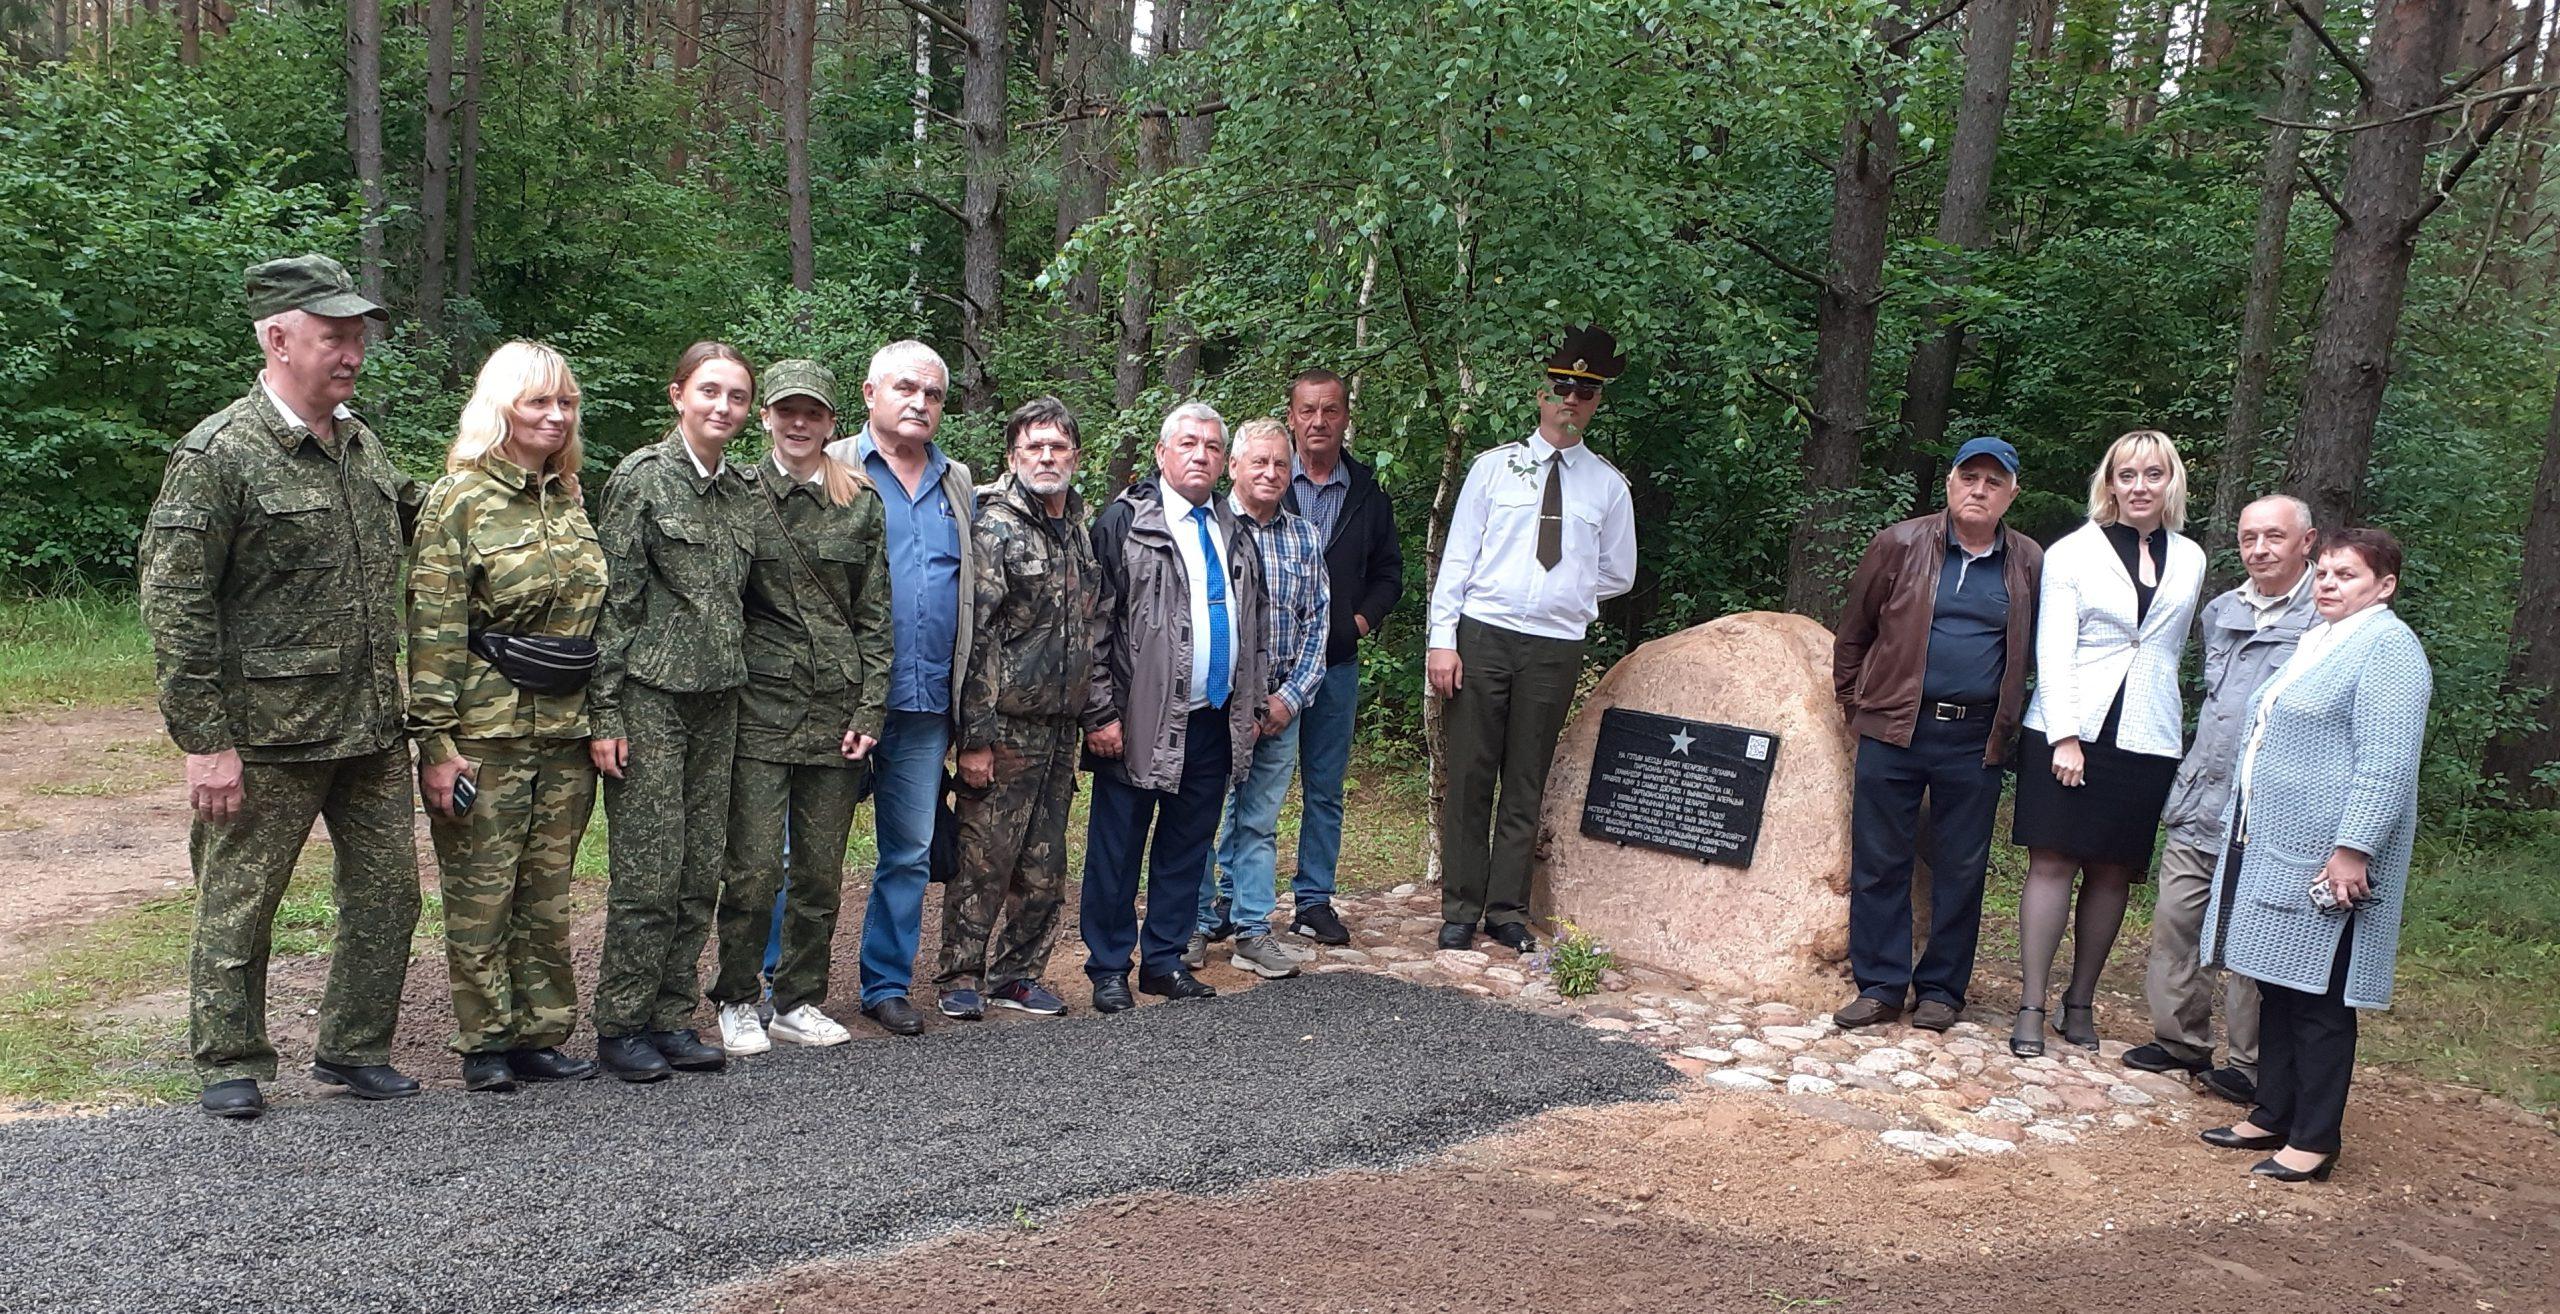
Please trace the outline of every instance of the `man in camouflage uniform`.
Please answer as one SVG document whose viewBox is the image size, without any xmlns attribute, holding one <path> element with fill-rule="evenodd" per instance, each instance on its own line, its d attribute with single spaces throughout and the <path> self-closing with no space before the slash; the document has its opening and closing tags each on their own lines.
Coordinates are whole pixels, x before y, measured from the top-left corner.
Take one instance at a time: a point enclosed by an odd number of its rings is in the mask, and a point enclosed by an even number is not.
<svg viewBox="0 0 2560 1314">
<path fill-rule="evenodd" d="M 982 981 L 994 981 L 989 997 L 999 1006 L 1047 1016 L 1064 1012 L 1064 1002 L 1038 980 L 1056 936 L 1066 874 L 1066 825 L 1074 796 L 1098 605 L 1097 582 L 1084 504 L 1072 488 L 1080 451 L 1077 423 L 1059 400 L 1043 396 L 1019 407 L 1006 422 L 1010 474 L 977 495 L 973 646 L 962 692 L 957 743 L 960 776 L 958 872 L 946 890 L 938 985 L 944 1014 L 972 1020 L 983 1016 Z"/>
<path fill-rule="evenodd" d="M 387 1064 L 419 901 L 399 652 L 401 559 L 421 495 L 347 406 L 365 355 L 365 318 L 382 316 L 335 260 L 312 254 L 258 265 L 246 272 L 247 303 L 265 358 L 259 386 L 188 433 L 173 455 L 138 550 L 143 618 L 154 639 L 160 705 L 173 741 L 183 750 L 194 821 L 189 854 L 200 897 L 190 956 L 190 1043 L 208 1114 L 251 1119 L 264 1110 L 258 1083 L 275 1078 L 278 1060 L 265 1031 L 265 985 L 274 916 L 315 818 L 326 817 L 338 917 L 312 1075 L 369 1100 L 414 1096 L 419 1085 Z"/>
</svg>

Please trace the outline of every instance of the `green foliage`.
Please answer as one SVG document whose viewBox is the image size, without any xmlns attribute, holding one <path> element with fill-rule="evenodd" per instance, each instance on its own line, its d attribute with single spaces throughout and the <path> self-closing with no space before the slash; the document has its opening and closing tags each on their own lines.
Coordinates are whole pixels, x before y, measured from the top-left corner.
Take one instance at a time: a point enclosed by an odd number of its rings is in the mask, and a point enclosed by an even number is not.
<svg viewBox="0 0 2560 1314">
<path fill-rule="evenodd" d="M 129 705 L 149 701 L 153 691 L 151 649 L 130 595 L 91 588 L 74 581 L 27 597 L 0 596 L 0 714 L 88 705 Z"/>
<path fill-rule="evenodd" d="M 1586 931 L 1569 921 L 1563 921 L 1557 936 L 1545 953 L 1536 956 L 1533 965 L 1545 971 L 1559 993 L 1567 998 L 1581 998 L 1601 990 L 1602 973 L 1616 970 L 1620 965 L 1613 952 Z"/>
<path fill-rule="evenodd" d="M 1534 362 L 1564 323 L 1602 321 L 1634 361 L 1595 426 L 1594 447 L 1630 476 L 1643 535 L 1637 588 L 1605 609 L 1598 656 L 1726 612 L 1780 605 L 1802 490 L 1796 459 L 1817 374 L 1814 293 L 1797 274 L 1823 269 L 1841 120 L 1894 90 L 1904 128 L 1861 485 L 1838 503 L 1847 541 L 1937 500 L 1931 465 L 1894 420 L 1912 344 L 1943 330 L 1939 306 L 1969 333 L 1948 437 L 2000 432 L 2027 457 L 2013 524 L 2048 540 L 2077 521 L 2088 471 L 2107 439 L 2138 424 L 2168 429 L 2188 456 L 2200 520 L 2219 466 L 2279 19 L 2236 13 L 2237 53 L 2218 70 L 2183 69 L 2155 119 L 2128 127 L 2135 70 L 2087 71 L 2106 35 L 2067 15 L 2054 61 L 2019 60 L 1982 250 L 1953 250 L 1931 236 L 1962 79 L 1958 24 L 1892 56 L 1871 31 L 1888 0 L 1334 0 L 1229 0 L 1200 52 L 1112 61 L 1112 109 L 1225 104 L 1212 125 L 1117 112 L 1095 120 L 1118 184 L 1107 213 L 1057 241 L 1062 114 L 1018 41 L 1009 147 L 1001 321 L 988 362 L 1003 406 L 1056 391 L 1086 420 L 1088 496 L 1102 496 L 1109 458 L 1149 447 L 1176 349 L 1197 350 L 1198 392 L 1234 419 L 1276 411 L 1282 379 L 1311 364 L 1358 374 L 1355 445 L 1400 505 L 1409 565 L 1405 608 L 1364 651 L 1371 739 L 1408 743 L 1418 731 L 1429 508 L 1447 473 L 1533 423 Z M 562 38 L 560 5 L 496 0 L 488 6 L 473 285 L 447 290 L 441 336 L 416 317 L 424 52 L 415 24 L 393 23 L 383 50 L 392 333 L 374 347 L 357 405 L 414 473 L 437 471 L 474 364 L 508 336 L 553 342 L 579 370 L 597 468 L 666 431 L 665 368 L 695 338 L 726 336 L 759 362 L 794 354 L 830 363 L 853 393 L 874 346 L 913 335 L 958 361 L 956 200 L 964 165 L 955 59 L 938 60 L 921 143 L 908 16 L 859 10 L 817 61 L 812 165 L 817 287 L 789 291 L 781 134 L 726 49 L 679 75 L 663 50 Z M 195 68 L 179 68 L 165 20 L 126 29 L 112 58 L 12 70 L 0 126 L 0 576 L 121 575 L 169 445 L 247 387 L 256 356 L 237 304 L 240 267 L 291 249 L 353 255 L 361 215 L 345 146 L 339 6 L 249 6 Z M 2410 544 L 2404 610 L 2430 646 L 2439 681 L 2425 787 L 2430 815 L 2479 800 L 2478 750 L 2521 712 L 2501 689 L 2517 539 L 2552 378 L 2537 281 L 2554 243 L 2491 184 L 2516 172 L 2503 141 L 2425 230 L 2370 486 L 2372 514 Z M 2250 489 L 2275 483 L 2334 220 L 2306 193 L 2286 246 L 2276 374 Z M 1132 405 L 1115 405 L 1114 317 L 1134 271 L 1154 269 L 1159 298 Z M 993 470 L 997 415 L 952 415 L 946 445 Z M 1065 289 L 1079 275 L 1100 280 L 1102 314 L 1069 324 Z M 2314 105 L 2335 113 L 2353 97 L 2347 75 L 2324 65 Z M 2343 139 L 2313 138 L 2308 163 L 2334 178 Z M 1142 160 L 1149 125 L 1173 141 L 1167 168 Z"/>
</svg>

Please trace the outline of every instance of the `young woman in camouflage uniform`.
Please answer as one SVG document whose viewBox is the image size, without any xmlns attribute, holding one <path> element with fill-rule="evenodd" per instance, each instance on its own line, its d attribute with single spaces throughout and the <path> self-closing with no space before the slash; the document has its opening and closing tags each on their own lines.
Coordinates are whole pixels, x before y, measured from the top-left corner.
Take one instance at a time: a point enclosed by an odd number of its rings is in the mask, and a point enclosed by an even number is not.
<svg viewBox="0 0 2560 1314">
<path fill-rule="evenodd" d="M 868 479 L 826 454 L 836 428 L 835 375 L 811 360 L 776 361 L 765 373 L 763 421 L 772 439 L 767 458 L 756 466 L 760 491 L 745 498 L 755 545 L 746 601 L 747 686 L 741 695 L 728 832 L 728 870 L 719 905 L 719 965 L 713 988 L 723 1049 L 732 1056 L 766 1052 L 771 1042 L 755 1008 L 762 990 L 758 974 L 789 865 L 780 954 L 774 973 L 772 1038 L 815 1047 L 841 1044 L 850 1034 L 823 1011 L 848 833 L 871 750 L 880 735 L 892 650 L 883 513 Z"/>
<path fill-rule="evenodd" d="M 595 1066 L 559 1052 L 575 1021 L 576 989 L 568 949 L 570 873 L 596 794 L 584 689 L 542 693 L 520 688 L 472 650 L 472 635 L 484 631 L 582 640 L 592 634 L 605 597 L 605 562 L 580 500 L 579 388 L 565 360 L 549 347 L 518 341 L 497 349 L 481 369 L 446 462 L 448 472 L 427 495 L 408 587 L 409 728 L 420 749 L 420 778 L 439 867 L 458 1051 L 469 1091 L 510 1091 L 518 1081 L 583 1080 Z M 466 811 L 455 808 L 456 782 L 468 775 L 478 794 Z"/>
<path fill-rule="evenodd" d="M 676 1069 L 714 1072 L 726 1056 L 687 1025 L 699 1002 L 698 963 L 712 919 L 721 881 L 740 688 L 746 682 L 744 595 L 760 495 L 754 469 L 725 463 L 724 447 L 751 414 L 753 377 L 742 355 L 725 344 L 703 341 L 680 356 L 668 391 L 678 419 L 667 439 L 627 456 L 605 487 L 600 537 L 608 562 L 609 594 L 598 628 L 598 667 L 590 689 L 593 762 L 604 775 L 610 867 L 605 935 L 594 1006 L 600 1064 L 625 1081 L 656 1081 Z"/>
</svg>

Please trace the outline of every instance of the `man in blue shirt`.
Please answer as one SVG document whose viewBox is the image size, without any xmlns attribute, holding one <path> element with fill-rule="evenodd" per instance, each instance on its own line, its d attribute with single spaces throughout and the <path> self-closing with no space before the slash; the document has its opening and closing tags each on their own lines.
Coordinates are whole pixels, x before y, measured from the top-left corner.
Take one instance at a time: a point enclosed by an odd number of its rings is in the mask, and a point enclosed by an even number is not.
<svg viewBox="0 0 2560 1314">
<path fill-rule="evenodd" d="M 962 665 L 955 657 L 969 651 L 972 608 L 969 515 L 974 502 L 970 471 L 934 444 L 948 389 L 948 366 L 931 348 L 912 340 L 891 343 L 872 357 L 863 391 L 869 417 L 860 433 L 829 446 L 829 455 L 866 474 L 884 510 L 894 648 L 883 732 L 872 754 L 877 863 L 864 921 L 860 961 L 862 1012 L 896 1035 L 919 1035 L 923 1019 L 909 1001 L 933 831 Z"/>
<path fill-rule="evenodd" d="M 1913 1026 L 1944 1032 L 1962 1011 L 1973 967 L 1988 850 L 2004 769 L 2022 712 L 2041 562 L 2040 548 L 2001 522 L 2017 491 L 2018 453 L 2004 440 L 1980 436 L 1959 448 L 1946 479 L 1947 510 L 1892 525 L 1874 536 L 1852 581 L 1834 646 L 1835 693 L 1859 741 L 1854 774 L 1849 949 L 1858 995 L 1835 1015 L 1843 1028 L 1892 1021 L 1916 995 Z M 1917 829 L 1924 796 L 1930 811 L 1930 924 L 1924 947 L 1914 963 L 1912 893 Z"/>
</svg>

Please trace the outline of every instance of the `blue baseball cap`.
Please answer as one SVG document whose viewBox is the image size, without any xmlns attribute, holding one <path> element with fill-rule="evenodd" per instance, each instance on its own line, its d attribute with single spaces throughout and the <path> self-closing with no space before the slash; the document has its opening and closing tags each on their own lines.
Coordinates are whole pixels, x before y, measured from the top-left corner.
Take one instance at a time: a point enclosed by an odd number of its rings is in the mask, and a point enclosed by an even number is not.
<svg viewBox="0 0 2560 1314">
<path fill-rule="evenodd" d="M 1967 441 L 1956 451 L 1949 469 L 1960 467 L 1968 460 L 1978 456 L 1989 456 L 1996 460 L 2014 477 L 2019 467 L 2019 457 L 2015 448 L 2005 440 L 1991 436 L 1978 436 Z"/>
</svg>

